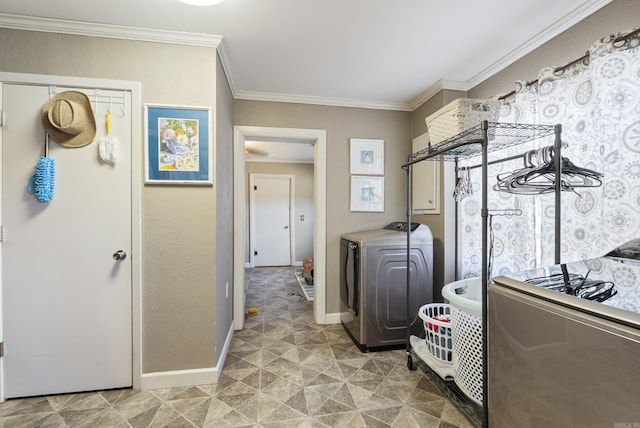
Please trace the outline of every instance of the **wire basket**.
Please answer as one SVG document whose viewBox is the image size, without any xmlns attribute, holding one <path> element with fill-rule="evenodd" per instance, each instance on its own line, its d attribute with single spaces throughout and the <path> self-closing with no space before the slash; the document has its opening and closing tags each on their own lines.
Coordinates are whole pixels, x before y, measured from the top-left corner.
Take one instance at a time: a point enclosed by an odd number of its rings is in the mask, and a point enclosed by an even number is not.
<svg viewBox="0 0 640 428">
<path fill-rule="evenodd" d="M 445 285 L 442 290 L 443 297 L 449 301 L 451 306 L 450 310 L 454 351 L 453 365 L 455 370 L 454 381 L 464 394 L 478 404 L 482 404 L 483 397 L 482 342 L 482 287 L 481 278 L 471 278 L 458 281 Z"/>
<path fill-rule="evenodd" d="M 445 141 L 470 128 L 479 124 L 485 120 L 492 122 L 496 122 L 498 117 L 499 109 L 499 101 L 492 101 L 473 99 L 462 98 L 455 100 L 429 116 L 425 120 L 427 126 L 430 142 L 430 146 L 434 147 Z"/>
<path fill-rule="evenodd" d="M 437 303 L 435 304 L 427 304 L 420 307 L 418 314 L 423 321 L 427 348 L 432 356 L 440 362 L 450 365 L 453 365 L 453 351 L 452 334 L 450 316 L 450 305 Z"/>
</svg>

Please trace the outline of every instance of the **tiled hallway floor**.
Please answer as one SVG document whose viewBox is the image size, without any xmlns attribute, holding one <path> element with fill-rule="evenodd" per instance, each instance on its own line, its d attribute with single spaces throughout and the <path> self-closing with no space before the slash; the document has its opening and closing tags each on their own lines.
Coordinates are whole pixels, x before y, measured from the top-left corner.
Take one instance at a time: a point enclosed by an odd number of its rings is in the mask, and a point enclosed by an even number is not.
<svg viewBox="0 0 640 428">
<path fill-rule="evenodd" d="M 118 390 L 8 400 L 0 405 L 0 427 L 262 427 L 396 427 L 400 428 L 421 427 L 474 427 L 444 395 L 422 370 L 408 371 L 404 350 L 362 353 L 355 347 L 340 325 L 316 325 L 313 321 L 312 303 L 305 300 L 294 276 L 294 268 L 248 268 L 246 279 L 247 307 L 256 307 L 260 312 L 247 316 L 244 330 L 235 332 L 223 372 L 217 384 L 146 391 Z"/>
</svg>

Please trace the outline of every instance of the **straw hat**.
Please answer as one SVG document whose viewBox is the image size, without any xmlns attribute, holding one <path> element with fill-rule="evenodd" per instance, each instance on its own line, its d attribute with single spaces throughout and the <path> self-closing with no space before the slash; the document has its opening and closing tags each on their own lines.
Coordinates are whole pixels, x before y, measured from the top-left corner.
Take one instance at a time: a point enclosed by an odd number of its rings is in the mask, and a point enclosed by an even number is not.
<svg viewBox="0 0 640 428">
<path fill-rule="evenodd" d="M 96 125 L 90 102 L 87 96 L 83 93 L 75 91 L 66 91 L 55 95 L 46 102 L 43 108 L 42 115 L 42 123 L 44 129 L 54 141 L 65 147 L 82 147 L 88 145 L 94 140 L 96 133 Z"/>
</svg>

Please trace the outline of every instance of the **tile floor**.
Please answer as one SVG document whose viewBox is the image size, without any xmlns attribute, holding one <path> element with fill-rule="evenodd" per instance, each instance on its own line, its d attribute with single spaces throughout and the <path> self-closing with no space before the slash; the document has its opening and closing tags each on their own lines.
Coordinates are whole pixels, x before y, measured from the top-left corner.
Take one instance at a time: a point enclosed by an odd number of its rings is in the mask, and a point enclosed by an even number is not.
<svg viewBox="0 0 640 428">
<path fill-rule="evenodd" d="M 304 298 L 294 276 L 294 268 L 256 268 L 246 270 L 247 307 L 256 307 L 260 312 L 248 316 L 243 330 L 235 332 L 220 380 L 217 384 L 146 391 L 125 389 L 8 400 L 0 405 L 0 427 L 241 427 L 399 427 L 406 428 L 415 427 L 466 428 L 475 426 L 452 403 L 434 381 L 422 370 L 408 371 L 403 350 L 368 353 L 361 353 L 353 344 L 340 325 L 316 325 L 313 321 L 311 303 Z"/>
</svg>

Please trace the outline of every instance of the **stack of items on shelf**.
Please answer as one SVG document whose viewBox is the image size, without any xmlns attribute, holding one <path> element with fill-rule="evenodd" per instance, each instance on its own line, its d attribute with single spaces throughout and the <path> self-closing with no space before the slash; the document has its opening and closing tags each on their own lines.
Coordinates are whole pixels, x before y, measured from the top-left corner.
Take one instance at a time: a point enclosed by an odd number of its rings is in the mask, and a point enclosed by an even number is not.
<svg viewBox="0 0 640 428">
<path fill-rule="evenodd" d="M 427 126 L 430 141 L 428 146 L 434 149 L 451 138 L 475 125 L 485 120 L 492 122 L 496 122 L 498 117 L 500 101 L 495 101 L 461 98 L 455 100 L 424 119 Z"/>
</svg>

